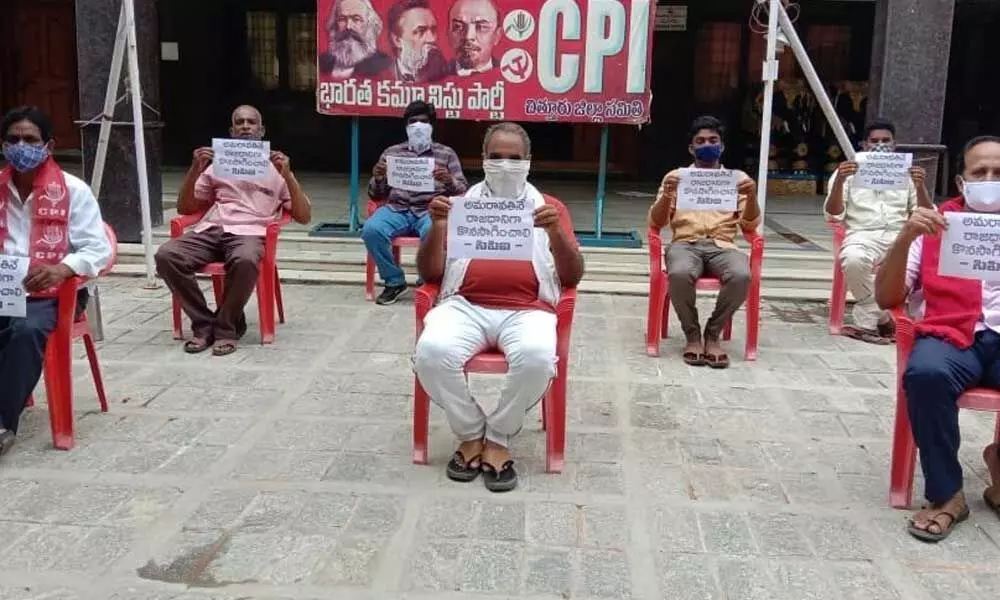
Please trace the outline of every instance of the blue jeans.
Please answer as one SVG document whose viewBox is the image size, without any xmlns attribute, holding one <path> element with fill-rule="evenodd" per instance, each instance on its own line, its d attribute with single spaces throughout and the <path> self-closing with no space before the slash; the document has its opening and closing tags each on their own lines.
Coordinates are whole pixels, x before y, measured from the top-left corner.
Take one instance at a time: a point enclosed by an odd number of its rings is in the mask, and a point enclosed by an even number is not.
<svg viewBox="0 0 1000 600">
<path fill-rule="evenodd" d="M 963 488 L 962 468 L 958 456 L 960 443 L 958 397 L 972 387 L 1000 388 L 1000 335 L 990 329 L 976 333 L 973 345 L 969 349 L 962 350 L 942 339 L 927 336 L 918 337 L 911 352 L 903 377 L 903 384 L 907 397 L 910 423 L 920 455 L 920 460 L 925 480 L 925 497 L 932 503 L 946 502 Z"/>
<path fill-rule="evenodd" d="M 396 237 L 418 235 L 423 240 L 430 229 L 431 221 L 429 212 L 419 217 L 411 211 L 396 211 L 384 205 L 365 221 L 361 236 L 368 251 L 373 257 L 380 276 L 386 286 L 401 286 L 406 284 L 405 274 L 401 267 L 395 263 L 392 252 L 391 242 Z"/>
</svg>

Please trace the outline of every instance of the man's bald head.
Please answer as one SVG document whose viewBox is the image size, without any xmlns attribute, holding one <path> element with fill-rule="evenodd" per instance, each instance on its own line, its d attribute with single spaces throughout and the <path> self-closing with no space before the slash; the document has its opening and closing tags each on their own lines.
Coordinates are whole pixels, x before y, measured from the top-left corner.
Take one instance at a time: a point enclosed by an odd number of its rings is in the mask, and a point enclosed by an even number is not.
<svg viewBox="0 0 1000 600">
<path fill-rule="evenodd" d="M 258 140 L 263 138 L 264 134 L 264 127 L 260 111 L 251 105 L 241 105 L 234 110 L 231 117 L 231 124 L 230 133 L 233 138 L 250 139 Z"/>
</svg>

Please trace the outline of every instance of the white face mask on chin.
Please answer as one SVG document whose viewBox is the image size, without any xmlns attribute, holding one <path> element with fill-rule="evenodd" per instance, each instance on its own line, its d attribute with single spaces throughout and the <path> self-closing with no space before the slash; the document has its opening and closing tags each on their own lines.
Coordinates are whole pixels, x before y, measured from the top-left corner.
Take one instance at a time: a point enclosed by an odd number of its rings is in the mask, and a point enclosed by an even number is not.
<svg viewBox="0 0 1000 600">
<path fill-rule="evenodd" d="M 992 181 L 970 182 L 963 181 L 963 195 L 969 208 L 977 212 L 992 213 L 1000 212 L 1000 181 Z"/>
<path fill-rule="evenodd" d="M 530 168 L 530 160 L 500 159 L 484 159 L 483 168 L 485 175 L 485 183 L 493 194 L 498 197 L 515 199 L 521 197 L 525 189 Z"/>
</svg>

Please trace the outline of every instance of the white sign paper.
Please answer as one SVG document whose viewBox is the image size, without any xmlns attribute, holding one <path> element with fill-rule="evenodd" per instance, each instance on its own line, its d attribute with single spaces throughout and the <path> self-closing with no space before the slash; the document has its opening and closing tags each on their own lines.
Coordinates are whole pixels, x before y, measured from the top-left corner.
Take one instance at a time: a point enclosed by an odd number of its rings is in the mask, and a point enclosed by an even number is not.
<svg viewBox="0 0 1000 600">
<path fill-rule="evenodd" d="M 656 8 L 654 26 L 654 31 L 667 31 L 682 32 L 687 30 L 688 8 L 686 5 L 658 5 Z"/>
<path fill-rule="evenodd" d="M 402 157 L 388 156 L 387 161 L 387 173 L 388 183 L 391 188 L 415 192 L 432 192 L 436 189 L 433 174 L 435 164 L 434 159 L 429 157 Z"/>
<path fill-rule="evenodd" d="M 19 257 L 0 255 L 0 316 L 22 318 L 26 316 L 26 293 L 23 283 L 28 271 L 29 261 L 28 257 Z"/>
<path fill-rule="evenodd" d="M 216 138 L 212 140 L 213 157 L 213 172 L 216 177 L 227 179 L 261 179 L 268 176 L 270 167 L 270 141 Z"/>
<path fill-rule="evenodd" d="M 1000 282 L 1000 214 L 991 214 L 956 212 L 945 212 L 944 216 L 948 223 L 948 228 L 942 235 L 939 269 L 939 274 L 949 276 L 993 282 Z"/>
<path fill-rule="evenodd" d="M 856 155 L 858 170 L 853 180 L 854 184 L 861 188 L 886 191 L 891 190 L 904 190 L 908 189 L 911 177 L 908 171 L 912 165 L 913 155 L 908 153 L 861 152 Z"/>
<path fill-rule="evenodd" d="M 459 197 L 453 199 L 448 219 L 447 256 L 449 260 L 458 259 L 531 260 L 533 253 L 534 228 L 533 219 L 533 205 L 530 201 L 499 198 Z"/>
<path fill-rule="evenodd" d="M 725 169 L 711 169 L 685 168 L 680 171 L 680 180 L 678 185 L 676 210 L 709 211 L 718 211 L 735 212 L 738 208 L 738 194 L 737 187 L 740 176 L 739 172 Z"/>
</svg>

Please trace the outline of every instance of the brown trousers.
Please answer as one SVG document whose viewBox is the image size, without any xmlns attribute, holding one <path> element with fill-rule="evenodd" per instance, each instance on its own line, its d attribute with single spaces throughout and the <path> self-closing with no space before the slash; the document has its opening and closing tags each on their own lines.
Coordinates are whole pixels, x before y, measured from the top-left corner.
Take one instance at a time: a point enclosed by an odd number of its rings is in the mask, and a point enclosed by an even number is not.
<svg viewBox="0 0 1000 600">
<path fill-rule="evenodd" d="M 264 238 L 260 236 L 240 236 L 224 232 L 221 227 L 215 226 L 199 233 L 189 232 L 162 245 L 155 255 L 157 270 L 172 292 L 177 295 L 185 312 L 191 320 L 193 336 L 204 339 L 237 340 L 246 330 L 243 310 L 254 290 L 258 279 L 259 265 L 264 253 Z M 210 309 L 194 275 L 210 262 L 224 262 L 226 271 L 223 302 L 214 313 Z"/>
<path fill-rule="evenodd" d="M 700 240 L 696 242 L 672 243 L 667 250 L 667 264 L 670 297 L 688 343 L 701 342 L 702 336 L 696 304 L 696 281 L 704 273 L 720 278 L 721 286 L 715 309 L 705 326 L 704 336 L 707 341 L 718 341 L 725 325 L 746 299 L 751 278 L 748 257 L 740 250 L 719 248 L 712 240 Z"/>
</svg>

